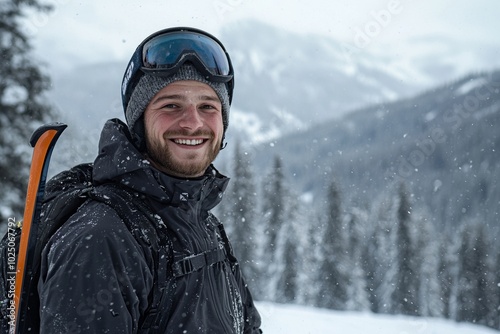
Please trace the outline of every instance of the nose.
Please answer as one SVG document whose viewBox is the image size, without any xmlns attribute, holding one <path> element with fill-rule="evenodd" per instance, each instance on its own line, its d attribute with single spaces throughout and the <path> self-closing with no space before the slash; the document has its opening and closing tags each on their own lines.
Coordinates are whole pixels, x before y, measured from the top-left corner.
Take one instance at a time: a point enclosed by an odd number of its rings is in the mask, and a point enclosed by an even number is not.
<svg viewBox="0 0 500 334">
<path fill-rule="evenodd" d="M 201 127 L 202 127 L 203 123 L 200 115 L 195 105 L 188 105 L 183 112 L 179 125 L 183 128 L 193 130 L 195 130 Z"/>
</svg>

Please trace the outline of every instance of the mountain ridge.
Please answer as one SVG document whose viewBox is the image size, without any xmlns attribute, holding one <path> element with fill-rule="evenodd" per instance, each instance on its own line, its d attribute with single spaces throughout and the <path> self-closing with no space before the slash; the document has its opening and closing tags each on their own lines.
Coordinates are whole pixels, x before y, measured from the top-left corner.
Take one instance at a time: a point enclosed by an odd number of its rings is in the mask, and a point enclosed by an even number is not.
<svg viewBox="0 0 500 334">
<path fill-rule="evenodd" d="M 410 186 L 415 204 L 430 209 L 436 219 L 448 225 L 464 219 L 483 219 L 494 224 L 495 206 L 500 198 L 500 193 L 495 185 L 500 174 L 500 160 L 495 152 L 500 151 L 500 136 L 497 129 L 500 122 L 500 71 L 494 71 L 467 75 L 453 82 L 429 89 L 413 97 L 358 109 L 337 120 L 331 120 L 307 130 L 283 136 L 273 141 L 272 145 L 263 144 L 254 148 L 255 165 L 262 169 L 268 168 L 273 155 L 281 156 L 288 179 L 299 193 L 311 193 L 320 198 L 325 186 L 334 180 L 342 186 L 349 202 L 368 202 L 382 193 L 392 191 L 394 182 L 405 182 Z"/>
</svg>

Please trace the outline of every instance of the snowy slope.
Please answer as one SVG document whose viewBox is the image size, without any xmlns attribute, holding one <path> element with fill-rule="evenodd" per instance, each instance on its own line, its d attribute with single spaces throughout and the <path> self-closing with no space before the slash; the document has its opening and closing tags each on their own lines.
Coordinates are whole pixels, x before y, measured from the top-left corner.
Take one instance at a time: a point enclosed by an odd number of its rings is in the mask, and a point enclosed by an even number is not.
<svg viewBox="0 0 500 334">
<path fill-rule="evenodd" d="M 384 315 L 374 315 L 369 313 L 347 312 L 338 312 L 292 305 L 282 305 L 262 302 L 257 305 L 262 317 L 264 333 L 281 334 L 362 334 L 370 333 L 397 334 L 491 334 L 499 332 L 487 328 L 464 323 L 456 323 L 448 320 Z"/>
</svg>

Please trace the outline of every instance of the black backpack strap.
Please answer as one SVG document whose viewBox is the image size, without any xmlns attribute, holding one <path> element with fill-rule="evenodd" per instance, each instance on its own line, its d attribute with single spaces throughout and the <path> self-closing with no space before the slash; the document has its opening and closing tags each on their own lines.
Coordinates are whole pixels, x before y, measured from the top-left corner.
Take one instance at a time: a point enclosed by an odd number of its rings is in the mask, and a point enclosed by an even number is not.
<svg viewBox="0 0 500 334">
<path fill-rule="evenodd" d="M 238 265 L 238 262 L 234 254 L 233 250 L 226 232 L 224 227 L 221 221 L 214 215 L 210 212 L 209 211 L 208 221 L 218 228 L 224 247 L 226 255 L 233 269 L 234 269 L 234 267 Z"/>
<path fill-rule="evenodd" d="M 173 265 L 173 273 L 174 277 L 180 277 L 182 276 L 198 270 L 206 266 L 212 265 L 216 263 L 224 261 L 227 257 L 225 249 L 215 248 L 215 249 L 208 251 L 192 256 L 176 261 Z"/>
<path fill-rule="evenodd" d="M 191 273 L 200 269 L 228 259 L 233 270 L 238 263 L 236 258 L 234 255 L 233 250 L 226 233 L 223 225 L 218 218 L 209 211 L 207 221 L 217 228 L 223 244 L 223 248 L 217 248 L 198 254 L 181 259 L 173 263 L 173 276 L 178 277 Z"/>
<path fill-rule="evenodd" d="M 173 262 L 173 247 L 170 239 L 168 235 L 166 226 L 161 220 L 157 214 L 156 216 L 140 195 L 115 184 L 107 184 L 96 187 L 89 195 L 92 199 L 105 203 L 115 210 L 131 232 L 134 237 L 138 238 L 153 250 L 153 262 L 155 266 L 153 281 L 153 290 L 150 296 L 150 305 L 139 325 L 141 334 L 146 332 L 153 327 L 158 315 L 159 308 L 164 291 L 167 285 L 167 281 L 169 264 Z"/>
</svg>

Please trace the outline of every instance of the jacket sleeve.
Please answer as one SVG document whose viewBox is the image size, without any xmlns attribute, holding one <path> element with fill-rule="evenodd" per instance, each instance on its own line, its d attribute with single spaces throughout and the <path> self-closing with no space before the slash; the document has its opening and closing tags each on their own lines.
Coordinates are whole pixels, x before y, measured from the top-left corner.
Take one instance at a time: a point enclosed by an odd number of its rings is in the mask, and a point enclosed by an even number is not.
<svg viewBox="0 0 500 334">
<path fill-rule="evenodd" d="M 143 250 L 118 216 L 112 209 L 102 203 L 90 203 L 73 216 L 51 239 L 42 253 L 41 275 L 38 287 L 40 298 L 41 333 L 137 333 L 140 316 L 145 313 L 148 303 L 148 296 L 153 284 L 153 277 Z"/>
<path fill-rule="evenodd" d="M 261 317 L 258 311 L 255 306 L 252 295 L 246 283 L 241 271 L 241 268 L 238 262 L 236 260 L 236 265 L 232 267 L 235 277 L 238 282 L 240 292 L 242 299 L 244 310 L 244 315 L 245 325 L 244 334 L 259 334 L 264 332 L 260 329 L 261 323 Z M 233 252 L 231 246 L 231 254 Z"/>
<path fill-rule="evenodd" d="M 260 329 L 261 325 L 261 317 L 254 304 L 252 296 L 243 278 L 241 278 L 241 284 L 244 290 L 243 297 L 244 308 L 245 316 L 245 334 L 259 334 L 264 332 Z"/>
</svg>

